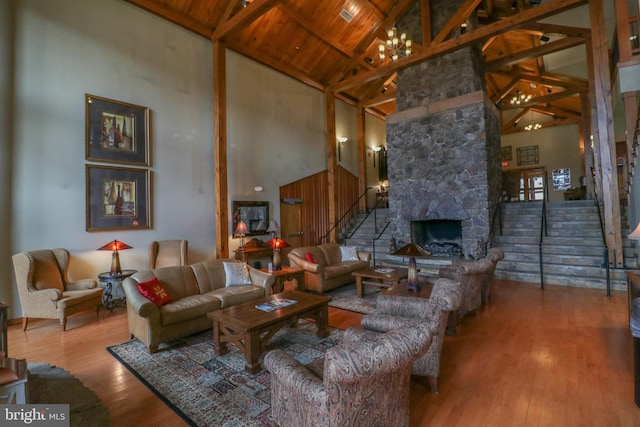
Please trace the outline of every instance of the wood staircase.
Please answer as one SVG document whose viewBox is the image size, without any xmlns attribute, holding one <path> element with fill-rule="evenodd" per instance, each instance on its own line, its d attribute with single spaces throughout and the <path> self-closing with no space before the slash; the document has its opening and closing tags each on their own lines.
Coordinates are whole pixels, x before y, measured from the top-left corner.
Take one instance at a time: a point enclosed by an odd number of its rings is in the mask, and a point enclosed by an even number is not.
<svg viewBox="0 0 640 427">
<path fill-rule="evenodd" d="M 542 241 L 542 260 L 544 284 L 603 289 L 607 288 L 605 250 L 597 207 L 593 200 L 577 200 L 575 201 L 547 202 L 547 234 Z M 502 205 L 502 234 L 495 230 L 492 245 L 500 247 L 505 251 L 505 259 L 497 264 L 495 278 L 540 284 L 540 261 L 539 248 L 542 211 L 542 202 L 530 202 L 526 203 L 506 203 Z M 624 254 L 626 268 L 636 268 L 636 257 L 635 250 L 626 237 L 629 231 L 623 219 L 623 238 Z M 626 290 L 626 277 L 623 269 L 610 268 L 610 282 L 612 290 Z"/>
</svg>

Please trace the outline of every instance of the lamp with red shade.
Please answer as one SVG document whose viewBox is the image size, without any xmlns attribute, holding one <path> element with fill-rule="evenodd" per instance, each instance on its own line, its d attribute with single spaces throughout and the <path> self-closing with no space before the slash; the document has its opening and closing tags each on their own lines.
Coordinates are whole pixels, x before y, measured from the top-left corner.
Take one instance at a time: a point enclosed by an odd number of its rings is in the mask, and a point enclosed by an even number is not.
<svg viewBox="0 0 640 427">
<path fill-rule="evenodd" d="M 273 249 L 273 253 L 272 268 L 275 271 L 282 269 L 281 260 L 281 256 L 280 251 L 281 249 L 289 246 L 290 245 L 280 238 L 275 237 L 264 243 Z"/>
<path fill-rule="evenodd" d="M 114 240 L 97 249 L 106 251 L 108 250 L 112 251 L 112 260 L 111 264 L 110 275 L 114 276 L 122 274 L 118 251 L 128 249 L 132 249 L 132 247 L 118 240 Z"/>
</svg>

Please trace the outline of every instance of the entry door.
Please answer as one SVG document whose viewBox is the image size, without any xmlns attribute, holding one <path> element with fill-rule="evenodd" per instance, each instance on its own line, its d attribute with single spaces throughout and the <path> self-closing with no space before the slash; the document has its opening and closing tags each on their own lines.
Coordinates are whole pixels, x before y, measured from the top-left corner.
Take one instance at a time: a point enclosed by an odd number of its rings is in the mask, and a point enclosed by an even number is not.
<svg viewBox="0 0 640 427">
<path fill-rule="evenodd" d="M 281 233 L 281 238 L 287 242 L 290 246 L 282 250 L 283 259 L 286 259 L 286 255 L 292 248 L 303 246 L 303 233 L 301 215 L 301 203 L 280 203 Z"/>
<path fill-rule="evenodd" d="M 520 188 L 519 201 L 540 201 L 544 199 L 545 189 L 545 172 L 544 168 L 537 168 L 533 169 L 529 169 L 522 171 L 520 182 Z"/>
</svg>

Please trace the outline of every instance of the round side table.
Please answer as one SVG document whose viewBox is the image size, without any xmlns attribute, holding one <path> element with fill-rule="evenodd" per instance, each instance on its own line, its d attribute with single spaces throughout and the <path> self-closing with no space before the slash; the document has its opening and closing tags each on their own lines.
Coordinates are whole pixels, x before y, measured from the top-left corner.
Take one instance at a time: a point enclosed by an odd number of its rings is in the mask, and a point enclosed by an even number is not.
<svg viewBox="0 0 640 427">
<path fill-rule="evenodd" d="M 115 275 L 111 275 L 110 272 L 104 272 L 99 274 L 98 277 L 100 284 L 103 289 L 102 301 L 104 306 L 111 311 L 118 303 L 123 303 L 127 300 L 122 287 L 122 281 L 137 272 L 137 270 L 123 270 L 122 273 Z"/>
</svg>

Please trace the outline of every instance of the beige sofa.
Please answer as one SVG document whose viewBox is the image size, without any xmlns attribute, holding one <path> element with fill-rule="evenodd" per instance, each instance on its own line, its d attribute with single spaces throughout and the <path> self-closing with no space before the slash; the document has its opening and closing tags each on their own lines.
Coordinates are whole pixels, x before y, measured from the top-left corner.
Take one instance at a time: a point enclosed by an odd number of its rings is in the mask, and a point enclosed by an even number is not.
<svg viewBox="0 0 640 427">
<path fill-rule="evenodd" d="M 160 343 L 186 336 L 212 327 L 211 320 L 207 317 L 207 313 L 223 308 L 270 295 L 274 280 L 273 276 L 248 266 L 251 284 L 225 287 L 226 278 L 224 262 L 237 262 L 229 259 L 217 259 L 184 266 L 175 266 L 137 272 L 122 282 L 126 296 L 129 328 L 132 337 L 136 337 L 147 346 L 149 353 L 156 352 Z M 151 279 L 157 277 L 161 285 L 174 300 L 160 307 L 139 292 L 137 284 Z"/>
<path fill-rule="evenodd" d="M 343 261 L 339 244 L 335 243 L 329 243 L 316 246 L 308 246 L 295 248 L 289 252 L 288 256 L 291 266 L 300 268 L 304 270 L 305 278 L 305 286 L 307 290 L 311 290 L 321 294 L 332 289 L 354 282 L 355 280 L 351 273 L 370 266 L 371 254 L 367 252 L 357 251 L 358 260 Z M 306 253 L 311 253 L 316 263 L 309 262 L 306 258 Z"/>
</svg>

